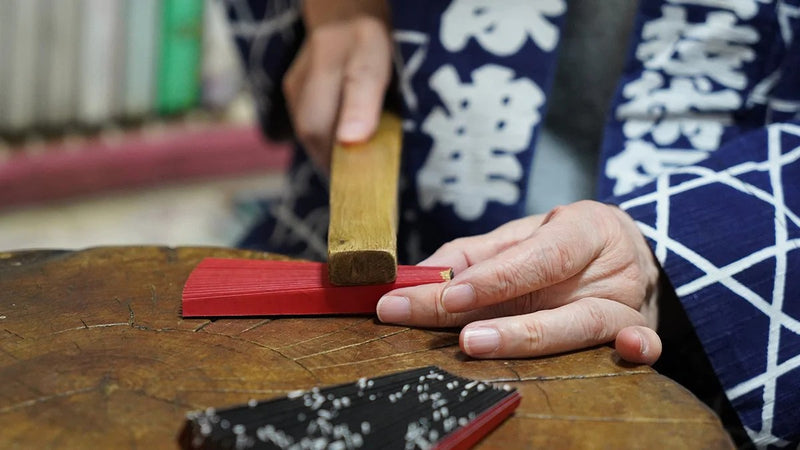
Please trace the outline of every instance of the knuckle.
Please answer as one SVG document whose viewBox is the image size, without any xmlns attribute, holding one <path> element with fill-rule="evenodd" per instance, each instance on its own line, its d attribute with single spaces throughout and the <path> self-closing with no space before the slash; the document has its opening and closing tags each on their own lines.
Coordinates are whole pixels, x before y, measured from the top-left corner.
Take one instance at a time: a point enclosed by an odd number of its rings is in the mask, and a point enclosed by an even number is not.
<svg viewBox="0 0 800 450">
<path fill-rule="evenodd" d="M 593 211 L 602 210 L 606 209 L 606 205 L 600 202 L 593 200 L 580 200 L 576 202 L 575 201 L 574 206 L 582 208 L 587 208 Z"/>
<path fill-rule="evenodd" d="M 529 266 L 534 267 L 540 280 L 546 284 L 552 284 L 562 279 L 565 274 L 571 274 L 575 269 L 576 261 L 569 243 L 560 241 L 554 241 L 541 248 L 539 254 L 532 257 L 533 263 Z"/>
<path fill-rule="evenodd" d="M 354 24 L 357 35 L 360 39 L 373 39 L 381 35 L 388 35 L 388 30 L 387 26 L 383 20 L 373 15 L 362 15 L 355 19 L 354 20 Z"/>
<path fill-rule="evenodd" d="M 566 210 L 569 206 L 557 205 L 550 210 L 545 217 L 543 224 L 549 222 L 555 218 L 560 216 L 564 214 Z"/>
<path fill-rule="evenodd" d="M 445 248 L 450 251 L 462 248 L 467 242 L 466 238 L 461 237 L 453 240 L 449 241 L 443 245 L 443 248 Z"/>
<path fill-rule="evenodd" d="M 308 64 L 311 71 L 326 71 L 340 63 L 346 53 L 346 48 L 341 41 L 343 40 L 333 31 L 325 29 L 314 32 L 309 39 L 308 48 Z"/>
<path fill-rule="evenodd" d="M 448 253 L 452 253 L 459 252 L 462 247 L 461 246 L 462 242 L 460 242 L 461 238 L 455 240 L 444 243 L 439 249 L 438 251 L 448 254 Z"/>
<path fill-rule="evenodd" d="M 649 295 L 651 289 L 646 272 L 640 266 L 635 264 L 631 264 L 619 274 L 621 279 L 617 289 L 626 294 L 622 296 L 621 302 L 633 307 L 638 310 L 640 306 Z"/>
<path fill-rule="evenodd" d="M 546 346 L 546 339 L 544 331 L 544 328 L 540 322 L 536 320 L 526 320 L 523 325 L 524 346 L 528 355 L 535 355 L 539 354 L 542 348 Z"/>
<path fill-rule="evenodd" d="M 496 268 L 492 273 L 491 285 L 496 293 L 504 299 L 509 299 L 515 295 L 515 288 L 521 281 L 525 279 L 525 269 L 516 264 L 506 262 L 502 264 L 498 264 Z"/>
<path fill-rule="evenodd" d="M 560 274 L 572 273 L 575 268 L 576 263 L 571 244 L 567 242 L 559 241 L 555 241 L 552 245 L 551 253 L 555 264 L 556 270 L 560 270 Z"/>
<path fill-rule="evenodd" d="M 470 240 L 467 238 L 457 238 L 442 245 L 437 252 L 448 255 L 458 255 L 463 258 L 467 265 L 468 266 L 472 265 L 473 261 L 470 260 L 465 250 L 468 246 L 470 244 Z"/>
<path fill-rule="evenodd" d="M 376 63 L 372 61 L 366 61 L 360 58 L 348 65 L 344 74 L 344 79 L 345 83 L 354 84 L 359 84 L 368 82 L 382 86 L 388 84 L 388 68 Z"/>
<path fill-rule="evenodd" d="M 328 25 L 314 29 L 307 38 L 307 41 L 311 51 L 317 55 L 323 55 L 325 54 L 324 50 L 328 50 L 332 47 L 335 47 L 337 42 L 341 37 L 345 28 L 340 25 Z"/>
<path fill-rule="evenodd" d="M 607 316 L 598 302 L 594 301 L 590 301 L 585 304 L 585 314 L 584 319 L 581 325 L 583 330 L 584 336 L 590 343 L 604 343 L 611 339 L 610 325 Z"/>
</svg>

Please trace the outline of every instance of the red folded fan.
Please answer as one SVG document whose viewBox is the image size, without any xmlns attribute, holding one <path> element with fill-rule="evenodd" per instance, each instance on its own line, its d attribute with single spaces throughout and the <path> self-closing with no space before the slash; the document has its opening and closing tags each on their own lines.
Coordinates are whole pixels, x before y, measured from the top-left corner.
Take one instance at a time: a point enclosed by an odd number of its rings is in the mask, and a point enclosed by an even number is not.
<svg viewBox="0 0 800 450">
<path fill-rule="evenodd" d="M 441 282 L 451 279 L 452 272 L 450 268 L 413 266 L 398 266 L 397 277 L 394 283 L 362 286 L 335 286 L 329 282 L 327 264 L 312 262 L 206 258 L 191 273 L 184 286 L 182 298 L 182 316 L 188 317 L 278 315 L 367 314 L 373 314 L 377 303 L 382 295 L 396 288 Z"/>
</svg>

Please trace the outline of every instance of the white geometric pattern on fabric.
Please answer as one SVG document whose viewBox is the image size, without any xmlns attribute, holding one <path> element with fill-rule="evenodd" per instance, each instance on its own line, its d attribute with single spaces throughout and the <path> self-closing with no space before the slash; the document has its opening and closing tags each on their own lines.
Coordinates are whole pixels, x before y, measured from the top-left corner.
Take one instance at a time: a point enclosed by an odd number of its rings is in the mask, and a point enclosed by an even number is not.
<svg viewBox="0 0 800 450">
<path fill-rule="evenodd" d="M 231 32 L 235 38 L 246 40 L 250 42 L 250 49 L 249 54 L 245 55 L 248 74 L 247 79 L 254 93 L 253 98 L 260 114 L 268 113 L 272 108 L 270 96 L 257 94 L 272 91 L 275 87 L 275 82 L 264 69 L 263 59 L 267 56 L 266 48 L 271 39 L 278 34 L 283 34 L 288 41 L 294 39 L 293 32 L 293 27 L 300 18 L 299 0 L 275 0 L 267 2 L 268 12 L 262 17 L 255 17 L 248 2 L 244 0 L 228 0 L 224 2 L 234 11 L 237 19 L 231 22 Z"/>
<path fill-rule="evenodd" d="M 226 0 L 226 7 L 230 9 L 235 19 L 230 22 L 231 32 L 235 39 L 246 42 L 245 65 L 249 71 L 247 77 L 260 117 L 272 118 L 274 105 L 271 104 L 273 96 L 280 88 L 280 80 L 274 80 L 267 70 L 267 58 L 276 56 L 267 50 L 272 41 L 279 37 L 287 44 L 299 38 L 293 31 L 300 18 L 300 0 L 273 0 L 266 2 L 263 11 L 256 11 L 248 0 Z M 294 167 L 294 171 L 277 204 L 271 205 L 269 212 L 275 219 L 275 224 L 270 234 L 263 237 L 272 247 L 277 249 L 301 245 L 305 250 L 292 256 L 316 260 L 324 260 L 327 253 L 327 245 L 324 238 L 328 220 L 328 206 L 316 206 L 309 204 L 304 208 L 298 208 L 299 203 L 307 203 L 306 199 L 312 192 L 312 179 L 315 175 L 315 170 L 310 162 L 306 161 Z M 300 216 L 301 209 L 306 211 Z"/>
<path fill-rule="evenodd" d="M 418 107 L 418 102 L 417 95 L 414 91 L 412 85 L 412 79 L 422 65 L 426 57 L 427 47 L 429 44 L 429 37 L 424 33 L 412 30 L 394 30 L 392 35 L 396 48 L 394 55 L 394 63 L 397 68 L 398 84 L 406 105 L 410 111 L 416 112 Z M 415 49 L 404 63 L 400 48 L 407 45 L 414 46 Z M 407 132 L 416 128 L 413 123 L 410 129 L 404 128 Z M 408 126 L 404 121 L 404 127 Z"/>
<path fill-rule="evenodd" d="M 678 295 L 684 297 L 716 283 L 727 288 L 734 295 L 749 303 L 769 319 L 769 327 L 766 368 L 763 372 L 726 390 L 729 399 L 734 400 L 757 389 L 763 388 L 761 419 L 761 430 L 746 429 L 752 440 L 759 446 L 790 444 L 772 435 L 777 379 L 800 366 L 800 354 L 778 364 L 781 328 L 800 336 L 800 321 L 783 311 L 785 294 L 788 252 L 800 250 L 800 239 L 788 240 L 787 221 L 800 228 L 800 217 L 786 206 L 784 201 L 782 168 L 800 160 L 800 146 L 788 149 L 782 148 L 781 135 L 785 133 L 800 138 L 800 126 L 789 124 L 775 124 L 767 128 L 767 156 L 765 161 L 748 161 L 719 172 L 696 166 L 680 168 L 658 176 L 655 191 L 621 203 L 620 207 L 627 209 L 654 203 L 656 210 L 655 227 L 639 222 L 639 227 L 644 235 L 656 243 L 656 255 L 661 263 L 665 262 L 668 251 L 684 259 L 702 271 L 703 275 L 675 287 Z M 670 200 L 672 196 L 713 184 L 723 184 L 770 205 L 775 211 L 775 243 L 721 267 L 712 263 L 701 254 L 669 236 L 669 222 Z M 735 279 L 736 275 L 757 263 L 771 258 L 775 258 L 774 281 L 771 298 L 764 298 Z M 772 193 L 737 178 L 750 172 L 768 172 Z M 697 177 L 671 186 L 669 178 L 681 174 L 697 175 Z"/>
<path fill-rule="evenodd" d="M 275 249 L 283 245 L 293 245 L 300 242 L 306 245 L 306 252 L 293 256 L 316 260 L 325 260 L 327 256 L 327 242 L 324 238 L 328 226 L 329 216 L 329 209 L 326 205 L 311 209 L 302 218 L 297 215 L 296 208 L 298 201 L 305 193 L 311 185 L 311 179 L 315 174 L 315 169 L 311 161 L 307 160 L 294 169 L 296 173 L 289 178 L 290 184 L 284 191 L 279 203 L 272 207 L 271 212 L 277 220 L 274 230 L 267 240 Z"/>
</svg>

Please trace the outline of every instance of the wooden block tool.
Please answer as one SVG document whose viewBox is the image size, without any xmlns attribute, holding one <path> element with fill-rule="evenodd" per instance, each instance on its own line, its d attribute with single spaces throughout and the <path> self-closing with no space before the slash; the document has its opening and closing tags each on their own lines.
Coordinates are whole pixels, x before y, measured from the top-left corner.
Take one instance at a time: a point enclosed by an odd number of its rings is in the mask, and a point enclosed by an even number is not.
<svg viewBox="0 0 800 450">
<path fill-rule="evenodd" d="M 328 262 L 330 282 L 335 285 L 358 285 L 392 283 L 397 275 L 397 254 L 396 245 L 398 202 L 398 187 L 402 130 L 401 121 L 395 114 L 383 113 L 376 133 L 369 141 L 359 144 L 335 144 L 332 153 L 330 193 L 330 218 L 328 240 Z"/>
</svg>

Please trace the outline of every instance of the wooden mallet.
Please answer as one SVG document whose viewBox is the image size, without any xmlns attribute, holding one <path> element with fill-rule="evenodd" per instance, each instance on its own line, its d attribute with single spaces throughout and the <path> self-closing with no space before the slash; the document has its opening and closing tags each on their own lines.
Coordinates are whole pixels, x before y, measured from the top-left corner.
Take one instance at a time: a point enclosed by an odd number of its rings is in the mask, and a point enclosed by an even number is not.
<svg viewBox="0 0 800 450">
<path fill-rule="evenodd" d="M 333 148 L 330 203 L 329 258 L 328 264 L 309 262 L 206 258 L 194 269 L 185 283 L 182 298 L 182 316 L 187 317 L 311 315 L 326 314 L 374 314 L 376 305 L 381 296 L 396 288 L 446 281 L 452 278 L 452 270 L 445 267 L 397 266 L 396 233 L 401 134 L 401 122 L 396 116 L 387 113 L 382 116 L 377 132 L 369 142 L 357 145 L 337 145 Z"/>
<path fill-rule="evenodd" d="M 330 218 L 328 238 L 328 261 L 329 279 L 332 284 L 341 286 L 392 283 L 397 275 L 397 250 L 398 188 L 402 131 L 401 119 L 389 112 L 382 114 L 377 131 L 368 142 L 357 144 L 335 144 L 332 153 L 330 189 Z"/>
</svg>

